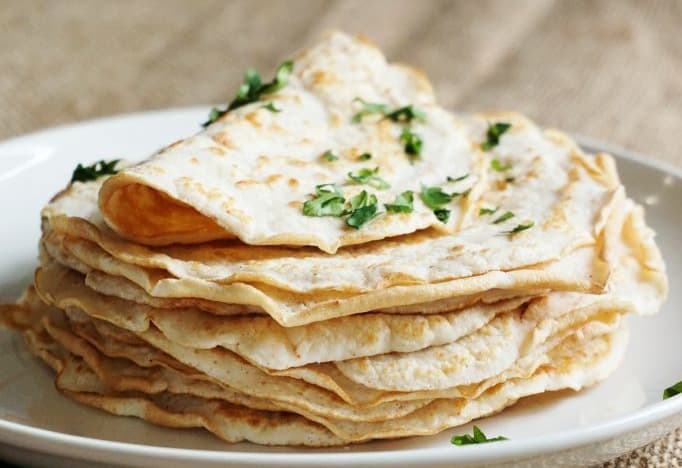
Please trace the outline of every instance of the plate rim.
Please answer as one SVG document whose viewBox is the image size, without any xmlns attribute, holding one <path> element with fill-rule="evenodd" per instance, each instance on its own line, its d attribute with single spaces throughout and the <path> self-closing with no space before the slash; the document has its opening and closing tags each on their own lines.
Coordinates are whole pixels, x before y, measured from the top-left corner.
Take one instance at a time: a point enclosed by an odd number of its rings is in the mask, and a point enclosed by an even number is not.
<svg viewBox="0 0 682 468">
<path fill-rule="evenodd" d="M 376 466 L 396 466 L 420 463 L 457 462 L 496 462 L 522 457 L 527 458 L 607 441 L 637 430 L 682 412 L 682 397 L 659 401 L 628 414 L 583 428 L 565 430 L 545 435 L 489 446 L 443 447 L 412 448 L 401 451 L 399 460 L 386 456 L 391 450 L 368 452 L 319 452 L 314 449 L 298 453 L 245 452 L 239 451 L 176 448 L 114 441 L 75 435 L 39 428 L 0 418 L 0 442 L 39 452 L 92 461 L 120 461 L 121 455 L 138 458 L 172 461 L 188 461 L 271 466 L 312 466 L 322 463 L 329 467 L 357 463 L 370 463 Z M 104 125 L 136 118 L 160 118 L 173 114 L 191 114 L 206 111 L 210 106 L 177 107 L 119 114 L 63 124 L 1 140 L 0 145 L 12 145 L 26 140 L 49 137 L 51 133 L 79 130 L 88 125 Z M 618 159 L 625 159 L 682 178 L 682 168 L 605 141 L 577 134 L 571 135 L 580 147 L 592 152 L 606 152 Z"/>
</svg>

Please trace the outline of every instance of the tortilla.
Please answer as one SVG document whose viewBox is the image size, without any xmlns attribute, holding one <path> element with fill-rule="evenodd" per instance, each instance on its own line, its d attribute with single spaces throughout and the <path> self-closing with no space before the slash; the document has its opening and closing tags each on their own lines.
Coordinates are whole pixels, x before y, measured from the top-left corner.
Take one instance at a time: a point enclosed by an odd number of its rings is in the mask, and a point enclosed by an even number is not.
<svg viewBox="0 0 682 468">
<path fill-rule="evenodd" d="M 193 348 L 208 349 L 220 346 L 232 351 L 260 367 L 280 370 L 316 362 L 340 361 L 358 357 L 395 352 L 408 352 L 436 345 L 452 342 L 475 331 L 503 312 L 515 309 L 533 298 L 529 296 L 488 304 L 483 304 L 444 314 L 402 314 L 370 313 L 339 318 L 297 327 L 283 327 L 267 316 L 218 316 L 193 308 L 171 308 L 159 309 L 100 294 L 86 286 L 83 275 L 52 262 L 38 269 L 35 276 L 35 286 L 43 297 L 58 308 L 77 307 L 92 316 L 117 323 L 124 323 L 123 328 L 136 332 L 145 331 L 152 324 L 172 341 Z"/>
<path fill-rule="evenodd" d="M 499 172 L 487 166 L 486 177 L 495 181 L 484 193 L 467 228 L 450 235 L 429 231 L 359 246 L 344 248 L 333 256 L 313 249 L 246 246 L 240 242 L 211 242 L 192 246 L 147 247 L 124 240 L 108 229 L 96 205 L 96 196 L 105 177 L 93 182 L 73 184 L 43 209 L 43 229 L 46 235 L 54 232 L 92 242 L 113 257 L 127 264 L 167 273 L 176 278 L 219 282 L 223 284 L 240 283 L 266 285 L 280 290 L 302 294 L 338 292 L 365 293 L 397 286 L 430 285 L 483 274 L 493 271 L 509 271 L 558 260 L 581 246 L 594 245 L 611 213 L 618 208 L 624 197 L 610 157 L 603 155 L 593 157 L 582 154 L 571 140 L 556 132 L 544 132 L 526 119 L 514 114 L 492 114 L 478 118 L 474 125 L 481 128 L 487 118 L 497 116 L 513 123 L 513 129 L 491 153 L 511 165 L 516 178 L 514 184 L 503 181 Z M 512 236 L 503 233 L 527 221 L 534 221 L 534 228 Z M 494 223 L 506 212 L 514 213 L 513 217 L 504 222 Z M 480 208 L 498 208 L 495 214 L 480 214 Z"/>
</svg>

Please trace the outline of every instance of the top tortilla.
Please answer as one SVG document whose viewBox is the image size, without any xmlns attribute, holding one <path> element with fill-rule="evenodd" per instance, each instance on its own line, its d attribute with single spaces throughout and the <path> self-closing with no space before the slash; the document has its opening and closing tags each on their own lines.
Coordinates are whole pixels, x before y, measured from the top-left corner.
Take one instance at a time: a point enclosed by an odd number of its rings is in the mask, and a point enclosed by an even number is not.
<svg viewBox="0 0 682 468">
<path fill-rule="evenodd" d="M 109 179 L 100 192 L 99 205 L 109 226 L 124 237 L 145 245 L 194 244 L 216 239 L 235 238 L 252 245 L 310 245 L 332 253 L 344 245 L 360 244 L 431 227 L 452 233 L 463 224 L 482 182 L 480 152 L 458 119 L 438 106 L 429 83 L 420 73 L 406 67 L 389 64 L 380 51 L 363 40 L 335 32 L 312 48 L 296 55 L 288 85 L 258 101 L 232 110 L 199 133 L 165 148 L 146 161 Z M 347 226 L 341 217 L 304 217 L 301 207 L 319 184 L 338 183 L 347 199 L 364 189 L 377 195 L 381 209 L 408 188 L 418 193 L 422 185 L 445 185 L 447 175 L 456 178 L 468 174 L 466 180 L 447 183 L 447 192 L 472 190 L 468 195 L 450 203 L 451 217 L 445 224 L 438 220 L 432 210 L 416 199 L 414 212 L 380 216 L 357 230 Z M 395 122 L 378 114 L 367 115 L 358 123 L 352 117 L 363 107 L 355 98 L 386 105 L 391 111 L 411 104 L 426 114 L 423 121 Z M 346 174 L 376 167 L 390 188 L 380 189 L 351 182 Z M 424 140 L 420 158 L 413 162 L 399 136 L 407 126 Z M 339 159 L 329 162 L 321 156 L 330 149 Z M 265 102 L 272 103 L 279 113 L 264 107 Z M 373 155 L 369 161 L 358 157 L 364 153 Z"/>
</svg>

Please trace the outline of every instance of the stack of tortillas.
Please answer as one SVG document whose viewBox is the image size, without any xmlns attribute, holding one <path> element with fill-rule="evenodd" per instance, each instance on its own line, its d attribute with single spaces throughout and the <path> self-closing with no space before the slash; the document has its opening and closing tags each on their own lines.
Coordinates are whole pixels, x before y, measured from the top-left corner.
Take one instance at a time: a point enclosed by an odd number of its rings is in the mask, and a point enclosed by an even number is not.
<svg viewBox="0 0 682 468">
<path fill-rule="evenodd" d="M 628 199 L 609 155 L 587 155 L 563 133 L 541 129 L 518 114 L 500 113 L 457 118 L 438 106 L 426 78 L 409 67 L 388 64 L 380 52 L 364 41 L 337 32 L 282 66 L 272 83 L 264 84 L 250 73 L 231 107 L 214 111 L 204 131 L 171 145 L 136 166 L 117 165 L 117 173 L 77 178 L 43 209 L 39 269 L 20 303 L 0 308 L 3 323 L 22 332 L 29 350 L 56 370 L 56 388 L 73 399 L 118 415 L 136 416 L 167 427 L 203 427 L 228 441 L 247 440 L 263 444 L 326 446 L 377 439 L 431 434 L 497 412 L 524 396 L 566 388 L 577 390 L 605 378 L 618 364 L 627 341 L 626 313 L 655 314 L 666 294 L 665 268 L 641 208 Z"/>
</svg>

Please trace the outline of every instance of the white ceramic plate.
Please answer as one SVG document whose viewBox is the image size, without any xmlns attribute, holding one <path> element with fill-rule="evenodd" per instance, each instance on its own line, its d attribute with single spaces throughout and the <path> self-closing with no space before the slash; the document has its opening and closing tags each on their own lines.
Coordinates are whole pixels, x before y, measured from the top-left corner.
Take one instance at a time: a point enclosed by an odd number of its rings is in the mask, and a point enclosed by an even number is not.
<svg viewBox="0 0 682 468">
<path fill-rule="evenodd" d="M 175 466 L 287 466 L 310 467 L 355 466 L 463 466 L 484 464 L 570 466 L 601 462 L 645 444 L 682 425 L 682 397 L 661 401 L 661 390 L 682 378 L 682 355 L 679 351 L 679 338 L 682 327 L 682 292 L 675 287 L 682 274 L 682 171 L 644 160 L 627 152 L 585 139 L 580 140 L 588 151 L 607 150 L 618 157 L 619 168 L 630 196 L 647 206 L 648 222 L 658 231 L 660 245 L 668 265 L 672 288 L 670 299 L 658 317 L 643 319 L 631 317 L 631 341 L 623 364 L 608 381 L 581 393 L 565 391 L 528 398 L 497 416 L 476 422 L 489 435 L 506 435 L 509 442 L 459 447 L 449 444 L 450 436 L 470 431 L 471 425 L 452 429 L 435 436 L 364 444 L 338 449 L 302 449 L 270 448 L 247 444 L 228 445 L 199 430 L 175 430 L 155 427 L 135 419 L 116 417 L 74 403 L 54 391 L 51 373 L 23 350 L 20 339 L 10 332 L 0 332 L 0 458 L 33 466 L 91 466 L 99 464 L 170 467 Z M 181 136 L 193 134 L 206 116 L 206 107 L 121 116 L 48 130 L 0 143 L 0 253 L 0 302 L 13 301 L 30 280 L 35 266 L 41 206 L 67 182 L 76 163 L 115 158 L 139 159 Z"/>
</svg>

